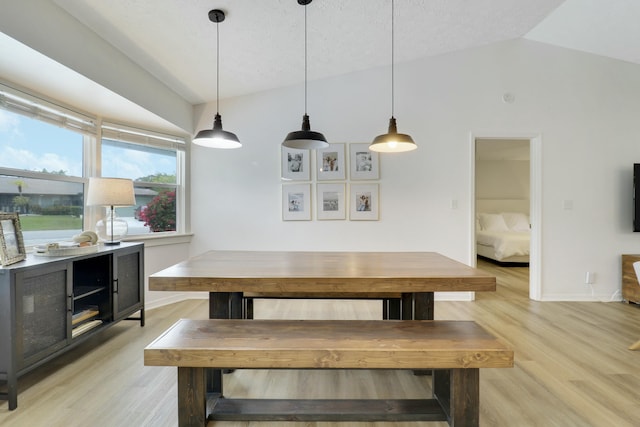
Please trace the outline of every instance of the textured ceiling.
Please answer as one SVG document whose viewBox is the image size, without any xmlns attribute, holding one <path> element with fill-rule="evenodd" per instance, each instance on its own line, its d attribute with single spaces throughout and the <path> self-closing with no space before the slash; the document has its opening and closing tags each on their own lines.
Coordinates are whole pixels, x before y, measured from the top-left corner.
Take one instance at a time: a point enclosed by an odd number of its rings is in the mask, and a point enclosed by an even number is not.
<svg viewBox="0 0 640 427">
<path fill-rule="evenodd" d="M 226 98 L 301 83 L 304 78 L 304 8 L 292 0 L 28 0 L 35 3 L 55 5 L 122 52 L 192 105 L 215 100 L 215 45 L 216 27 L 206 17 L 209 10 L 219 8 L 227 12 L 227 19 L 220 26 L 220 98 Z M 520 37 L 640 64 L 640 0 L 397 0 L 395 4 L 395 62 L 403 62 Z M 315 0 L 307 7 L 308 41 L 308 77 L 312 80 L 390 64 L 390 0 Z M 76 106 L 111 118 L 169 129 L 172 125 L 120 96 L 90 81 L 63 64 L 52 61 L 0 32 L 0 77 Z M 11 13 L 11 3 L 3 5 L 3 13 Z M 56 34 L 49 34 L 51 43 L 56 43 Z M 52 75 L 57 85 L 51 87 Z"/>
<path fill-rule="evenodd" d="M 226 12 L 227 18 L 220 26 L 220 73 L 221 97 L 235 96 L 300 82 L 304 77 L 304 8 L 294 0 L 219 0 L 213 1 L 151 0 L 54 0 L 57 4 L 193 104 L 198 104 L 215 99 L 215 49 L 216 25 L 208 20 L 208 11 L 216 7 Z M 558 6 L 563 0 L 400 0 L 395 3 L 395 60 L 401 62 L 523 36 Z M 308 76 L 311 80 L 390 64 L 391 4 L 390 0 L 316 0 L 307 6 L 308 51 Z"/>
</svg>

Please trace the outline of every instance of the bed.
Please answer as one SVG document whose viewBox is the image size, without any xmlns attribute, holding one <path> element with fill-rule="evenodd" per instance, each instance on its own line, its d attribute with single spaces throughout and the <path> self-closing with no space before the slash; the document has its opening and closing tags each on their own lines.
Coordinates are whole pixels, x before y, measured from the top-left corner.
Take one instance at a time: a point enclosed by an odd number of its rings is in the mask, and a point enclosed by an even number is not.
<svg viewBox="0 0 640 427">
<path fill-rule="evenodd" d="M 520 212 L 479 212 L 476 216 L 476 250 L 478 255 L 503 263 L 529 263 L 530 245 L 530 225 L 528 213 Z"/>
</svg>

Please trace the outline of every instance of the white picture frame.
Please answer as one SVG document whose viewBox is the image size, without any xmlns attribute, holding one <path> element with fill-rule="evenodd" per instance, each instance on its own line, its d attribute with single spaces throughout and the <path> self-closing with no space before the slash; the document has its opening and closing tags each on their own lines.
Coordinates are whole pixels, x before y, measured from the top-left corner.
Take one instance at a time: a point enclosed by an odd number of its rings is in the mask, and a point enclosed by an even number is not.
<svg viewBox="0 0 640 427">
<path fill-rule="evenodd" d="M 282 184 L 282 216 L 284 221 L 300 221 L 311 220 L 311 184 Z"/>
<path fill-rule="evenodd" d="M 294 149 L 286 147 L 281 148 L 282 153 L 281 160 L 281 176 L 283 180 L 298 181 L 309 181 L 311 177 L 310 171 L 311 169 L 310 164 L 311 150 Z"/>
<path fill-rule="evenodd" d="M 349 144 L 350 150 L 350 174 L 351 180 L 378 180 L 380 175 L 379 168 L 379 153 L 369 150 L 369 144 L 365 143 L 354 143 Z"/>
<path fill-rule="evenodd" d="M 316 150 L 316 163 L 317 181 L 336 180 L 342 180 L 346 179 L 345 162 L 345 144 L 341 143 L 333 143 L 325 148 Z"/>
<path fill-rule="evenodd" d="M 379 184 L 351 184 L 349 194 L 350 220 L 364 220 L 375 221 L 379 219 Z"/>
<path fill-rule="evenodd" d="M 346 211 L 345 207 L 346 203 L 345 190 L 346 187 L 344 183 L 337 183 L 333 184 L 325 183 L 318 183 L 316 189 L 316 196 L 317 220 L 346 220 Z"/>
</svg>

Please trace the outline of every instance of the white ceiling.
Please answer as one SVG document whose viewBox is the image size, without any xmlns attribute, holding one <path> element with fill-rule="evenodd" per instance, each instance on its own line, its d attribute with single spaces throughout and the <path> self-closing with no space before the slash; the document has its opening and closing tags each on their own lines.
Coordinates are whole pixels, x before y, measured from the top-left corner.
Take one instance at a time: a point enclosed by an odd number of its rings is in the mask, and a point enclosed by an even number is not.
<svg viewBox="0 0 640 427">
<path fill-rule="evenodd" d="M 216 8 L 224 10 L 228 17 L 220 25 L 220 97 L 231 97 L 299 83 L 304 79 L 304 7 L 292 0 L 43 0 L 56 4 L 193 105 L 216 100 L 215 59 L 216 25 L 208 20 L 207 11 Z M 640 0 L 400 0 L 395 3 L 395 61 L 402 62 L 521 37 L 640 64 Z M 308 78 L 312 80 L 390 64 L 391 1 L 387 0 L 316 0 L 307 6 L 308 48 Z M 27 87 L 38 89 L 52 82 L 42 77 L 55 75 L 58 86 L 79 85 L 85 89 L 79 99 L 72 99 L 76 91 L 67 91 L 67 102 L 89 111 L 99 108 L 107 111 L 104 115 L 114 118 L 125 114 L 129 122 L 138 117 L 141 123 L 152 124 L 155 120 L 162 129 L 168 127 L 165 121 L 53 61 L 0 33 L 0 48 L 6 60 L 0 61 L 0 77 Z M 45 95 L 55 96 L 54 90 Z"/>
</svg>

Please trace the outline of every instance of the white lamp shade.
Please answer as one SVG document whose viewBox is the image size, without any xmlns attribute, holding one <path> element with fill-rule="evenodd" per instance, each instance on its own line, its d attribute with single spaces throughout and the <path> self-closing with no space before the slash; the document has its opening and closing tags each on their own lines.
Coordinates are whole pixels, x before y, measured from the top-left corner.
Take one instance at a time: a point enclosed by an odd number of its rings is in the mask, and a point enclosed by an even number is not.
<svg viewBox="0 0 640 427">
<path fill-rule="evenodd" d="M 131 206 L 136 204 L 133 183 L 132 179 L 112 178 L 108 178 L 90 177 L 86 204 L 89 206 Z"/>
</svg>

